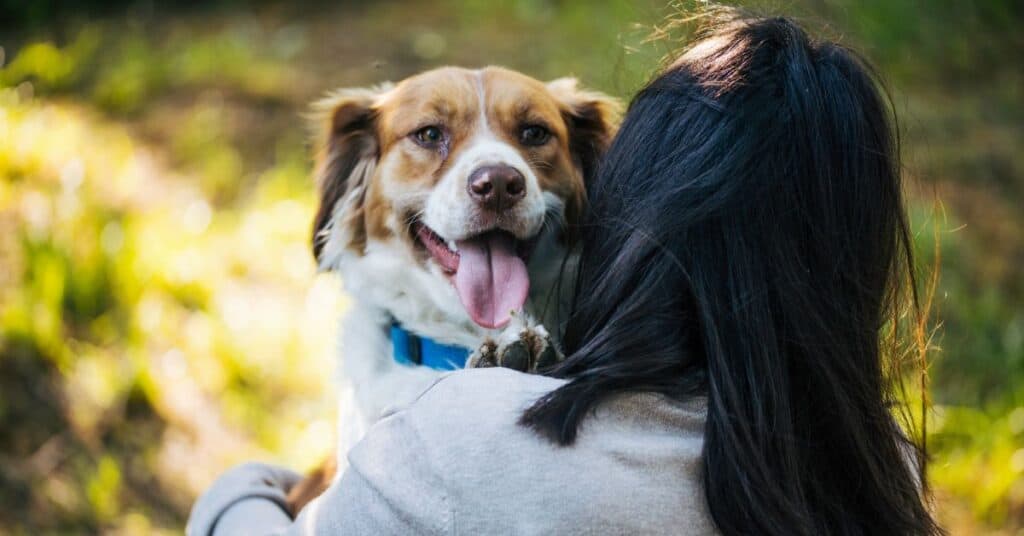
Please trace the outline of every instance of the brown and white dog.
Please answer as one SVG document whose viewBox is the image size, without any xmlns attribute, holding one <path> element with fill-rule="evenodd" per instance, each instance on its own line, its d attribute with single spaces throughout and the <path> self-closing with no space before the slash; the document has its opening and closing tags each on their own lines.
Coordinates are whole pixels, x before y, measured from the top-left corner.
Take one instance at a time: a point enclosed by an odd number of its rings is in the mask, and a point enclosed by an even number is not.
<svg viewBox="0 0 1024 536">
<path fill-rule="evenodd" d="M 342 326 L 339 446 L 337 464 L 344 467 L 346 452 L 389 407 L 410 402 L 443 372 L 420 366 L 403 365 L 393 360 L 389 329 L 395 321 L 414 334 L 473 350 L 487 341 L 514 341 L 532 330 L 544 336 L 540 305 L 558 297 L 548 296 L 565 257 L 568 230 L 581 214 L 585 200 L 585 183 L 612 136 L 618 103 L 603 94 L 579 89 L 574 79 L 564 78 L 546 83 L 497 66 L 476 70 L 446 67 L 419 74 L 394 85 L 338 91 L 316 106 L 326 123 L 317 158 L 316 175 L 321 197 L 314 225 L 313 250 L 321 269 L 338 271 L 354 303 Z M 330 474 L 322 474 L 292 498 L 298 508 L 330 481 Z"/>
</svg>

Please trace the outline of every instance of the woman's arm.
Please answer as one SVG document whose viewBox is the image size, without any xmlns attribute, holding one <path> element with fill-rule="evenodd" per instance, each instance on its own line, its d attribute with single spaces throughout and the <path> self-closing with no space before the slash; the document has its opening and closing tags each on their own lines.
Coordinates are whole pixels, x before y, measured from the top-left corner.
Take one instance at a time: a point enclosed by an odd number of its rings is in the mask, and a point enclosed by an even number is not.
<svg viewBox="0 0 1024 536">
<path fill-rule="evenodd" d="M 298 474 L 283 468 L 257 463 L 247 463 L 235 467 L 223 474 L 199 499 L 193 507 L 186 530 L 188 536 L 205 536 L 212 535 L 272 533 L 286 529 L 293 522 L 285 510 L 285 498 L 287 491 L 301 478 Z"/>
<path fill-rule="evenodd" d="M 273 466 L 252 463 L 239 466 L 222 475 L 194 506 L 187 530 L 190 536 L 207 536 L 279 534 L 311 535 L 316 534 L 438 534 L 447 532 L 450 517 L 445 487 L 429 456 L 422 450 L 424 443 L 417 433 L 406 412 L 399 412 L 381 421 L 350 453 L 350 465 L 340 481 L 306 507 L 294 522 L 287 515 L 284 505 L 287 492 L 301 477 L 296 473 Z"/>
</svg>

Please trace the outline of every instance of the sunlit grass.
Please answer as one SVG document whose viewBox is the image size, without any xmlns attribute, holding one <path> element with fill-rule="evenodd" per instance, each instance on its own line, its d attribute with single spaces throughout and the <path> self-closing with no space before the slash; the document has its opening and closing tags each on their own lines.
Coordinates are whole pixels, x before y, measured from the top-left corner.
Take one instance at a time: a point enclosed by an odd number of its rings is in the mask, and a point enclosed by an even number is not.
<svg viewBox="0 0 1024 536">
<path fill-rule="evenodd" d="M 285 184 L 306 181 L 305 170 L 288 160 L 261 173 L 258 187 L 235 205 L 214 210 L 197 183 L 160 166 L 159 155 L 136 143 L 127 131 L 75 106 L 19 99 L 15 91 L 5 89 L 0 97 L 0 206 L 5 226 L 3 266 L 15 276 L 4 287 L 0 323 L 5 346 L 20 340 L 32 341 L 37 358 L 51 362 L 65 398 L 58 406 L 86 453 L 64 452 L 88 470 L 66 474 L 70 486 L 87 492 L 66 506 L 103 526 L 116 525 L 144 504 L 126 499 L 121 473 L 137 452 L 118 451 L 126 445 L 110 445 L 123 414 L 138 396 L 164 428 L 154 437 L 145 437 L 144 470 L 153 472 L 160 485 L 181 495 L 180 509 L 220 471 L 232 463 L 260 457 L 300 468 L 312 465 L 329 451 L 333 435 L 331 379 L 333 372 L 334 325 L 342 306 L 334 277 L 317 276 L 308 249 L 310 192 L 292 199 L 278 194 L 295 190 Z M 32 506 L 44 511 L 61 500 L 45 488 L 33 492 Z M 47 468 L 63 475 L 65 466 Z"/>
</svg>

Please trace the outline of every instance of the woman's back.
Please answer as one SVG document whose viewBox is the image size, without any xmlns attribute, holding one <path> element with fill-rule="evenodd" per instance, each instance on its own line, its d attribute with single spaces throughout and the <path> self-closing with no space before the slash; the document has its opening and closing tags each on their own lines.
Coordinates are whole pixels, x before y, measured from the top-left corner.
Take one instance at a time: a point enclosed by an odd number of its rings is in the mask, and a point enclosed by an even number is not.
<svg viewBox="0 0 1024 536">
<path fill-rule="evenodd" d="M 538 438 L 534 431 L 516 424 L 524 409 L 564 381 L 500 369 L 482 369 L 457 372 L 439 381 L 408 408 L 401 409 L 378 423 L 348 457 L 351 465 L 343 480 L 307 509 L 295 525 L 302 528 L 306 517 L 317 524 L 316 532 L 371 534 L 449 533 L 454 534 L 714 534 L 700 482 L 700 460 L 704 421 L 703 399 L 683 404 L 655 394 L 624 394 L 601 405 L 583 427 L 575 444 L 563 448 Z"/>
<path fill-rule="evenodd" d="M 293 524 L 281 511 L 276 519 L 263 508 L 258 515 L 243 515 L 236 506 L 228 516 L 222 514 L 230 505 L 254 498 L 276 500 L 266 466 L 251 464 L 237 469 L 204 494 L 190 522 L 190 534 L 262 534 L 282 532 L 304 534 L 715 534 L 700 481 L 705 413 L 703 398 L 682 403 L 654 393 L 624 394 L 609 399 L 594 411 L 572 446 L 561 447 L 539 437 L 535 431 L 517 424 L 524 410 L 540 397 L 566 383 L 561 380 L 496 368 L 459 371 L 443 377 L 407 408 L 400 408 L 375 425 L 349 455 L 349 467 L 341 480 L 308 506 Z M 289 475 L 276 475 L 275 480 L 288 480 Z"/>
</svg>

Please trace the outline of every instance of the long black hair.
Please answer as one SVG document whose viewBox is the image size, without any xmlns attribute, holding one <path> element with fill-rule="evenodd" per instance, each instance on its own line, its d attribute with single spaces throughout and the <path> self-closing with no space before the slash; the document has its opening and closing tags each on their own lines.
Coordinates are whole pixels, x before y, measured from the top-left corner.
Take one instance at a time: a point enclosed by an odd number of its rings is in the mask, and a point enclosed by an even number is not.
<svg viewBox="0 0 1024 536">
<path fill-rule="evenodd" d="M 893 115 L 870 70 L 854 53 L 833 43 L 812 41 L 798 25 L 784 18 L 731 20 L 700 40 L 636 95 L 588 193 L 590 205 L 581 233 L 581 255 L 574 298 L 562 341 L 567 358 L 549 374 L 571 380 L 524 412 L 520 421 L 560 444 L 572 444 L 587 412 L 612 392 L 652 391 L 680 399 L 706 395 L 707 411 L 703 457 L 706 500 L 718 528 L 726 535 L 931 534 L 940 532 L 926 507 L 919 475 L 923 458 L 891 413 L 897 401 L 882 342 L 906 303 L 916 301 Z"/>
</svg>

